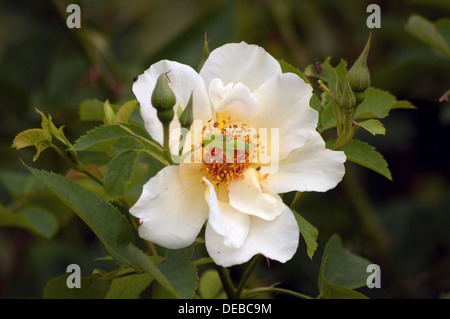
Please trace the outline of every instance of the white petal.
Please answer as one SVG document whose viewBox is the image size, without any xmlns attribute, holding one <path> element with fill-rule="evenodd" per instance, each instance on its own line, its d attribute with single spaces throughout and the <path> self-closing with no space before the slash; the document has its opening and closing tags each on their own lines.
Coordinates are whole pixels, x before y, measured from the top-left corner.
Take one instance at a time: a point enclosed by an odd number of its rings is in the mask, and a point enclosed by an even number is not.
<svg viewBox="0 0 450 319">
<path fill-rule="evenodd" d="M 143 191 L 139 199 L 134 206 L 130 209 L 130 213 L 141 220 L 142 224 L 139 228 L 139 234 L 141 238 L 148 240 L 167 248 L 174 249 L 185 247 L 193 243 L 207 218 L 209 209 L 204 197 L 206 187 L 201 181 L 201 177 L 200 164 L 182 164 L 179 166 L 169 166 L 164 168 L 148 182 L 144 186 Z"/>
<path fill-rule="evenodd" d="M 342 180 L 345 172 L 345 168 L 344 164 L 346 160 L 345 152 L 339 151 L 333 151 L 325 148 L 325 144 L 319 133 L 315 131 L 307 140 L 305 145 L 291 152 L 288 157 L 280 161 L 278 171 L 270 175 L 266 178 L 265 183 L 277 193 L 283 193 L 291 191 L 310 191 L 323 192 L 333 188 Z M 260 170 L 264 172 L 264 166 Z"/>
<path fill-rule="evenodd" d="M 216 78 L 211 83 L 209 87 L 209 93 L 214 111 L 218 113 L 223 113 L 232 117 L 234 121 L 246 120 L 255 116 L 259 112 L 260 106 L 258 101 L 246 86 L 241 83 L 230 83 L 224 87 L 223 83 L 220 79 Z"/>
<path fill-rule="evenodd" d="M 251 219 L 250 231 L 243 245 L 239 248 L 231 248 L 224 245 L 222 236 L 215 232 L 213 228 L 208 224 L 205 231 L 206 248 L 210 256 L 216 264 L 227 267 L 247 262 L 251 257 L 257 254 L 261 254 L 268 258 L 284 263 L 293 257 L 298 247 L 299 235 L 299 231 L 297 223 L 290 209 L 286 207 L 285 211 L 273 221 L 268 221 L 252 216 Z"/>
<path fill-rule="evenodd" d="M 204 80 L 206 87 L 208 87 L 213 79 L 218 78 L 222 80 L 225 86 L 230 83 L 242 83 L 252 91 L 256 90 L 260 85 L 272 77 L 281 74 L 281 67 L 277 61 L 261 47 L 254 45 L 249 45 L 245 42 L 226 44 L 212 51 L 202 68 L 200 74 Z"/>
<path fill-rule="evenodd" d="M 171 85 L 177 101 L 174 107 L 175 113 L 180 105 L 183 110 L 186 106 L 193 91 L 193 96 L 194 118 L 206 121 L 211 118 L 211 110 L 208 95 L 202 79 L 196 71 L 189 66 L 175 62 L 166 60 L 162 60 L 154 64 L 142 74 L 138 78 L 133 85 L 133 92 L 140 104 L 142 116 L 147 130 L 153 138 L 161 144 L 163 143 L 163 128 L 161 123 L 156 116 L 156 111 L 151 103 L 151 96 L 159 76 L 163 73 L 167 73 Z M 179 122 L 176 115 L 170 126 L 171 130 L 180 127 Z M 179 135 L 172 134 L 171 139 L 171 146 L 179 141 Z"/>
<path fill-rule="evenodd" d="M 214 187 L 206 178 L 202 178 L 208 186 L 205 196 L 210 209 L 208 224 L 219 234 L 223 237 L 223 244 L 228 247 L 233 248 L 238 248 L 242 245 L 248 234 L 250 223 L 250 217 L 247 215 L 233 208 L 229 203 L 218 200 Z"/>
<path fill-rule="evenodd" d="M 310 99 L 312 95 L 312 87 L 295 74 L 289 73 L 285 73 L 269 80 L 259 87 L 254 94 L 259 101 L 261 106 L 259 114 L 248 122 L 249 127 L 257 128 L 261 133 L 261 129 L 267 129 L 267 141 L 260 140 L 261 145 L 266 145 L 268 151 L 279 151 L 278 157 L 281 159 L 285 158 L 292 150 L 302 146 L 312 131 L 316 129 L 318 121 L 318 112 L 313 109 L 309 106 Z M 275 133 L 271 130 L 278 130 L 278 145 L 274 145 L 277 141 L 271 142 L 271 136 Z M 276 154 L 270 154 L 276 160 Z"/>
<path fill-rule="evenodd" d="M 229 194 L 229 199 L 231 206 L 247 214 L 257 216 L 266 220 L 273 220 L 285 210 L 285 205 L 277 194 L 270 193 L 263 190 L 261 183 L 258 177 L 258 172 L 253 168 L 247 168 L 243 174 L 245 179 L 231 181 L 228 186 Z"/>
</svg>

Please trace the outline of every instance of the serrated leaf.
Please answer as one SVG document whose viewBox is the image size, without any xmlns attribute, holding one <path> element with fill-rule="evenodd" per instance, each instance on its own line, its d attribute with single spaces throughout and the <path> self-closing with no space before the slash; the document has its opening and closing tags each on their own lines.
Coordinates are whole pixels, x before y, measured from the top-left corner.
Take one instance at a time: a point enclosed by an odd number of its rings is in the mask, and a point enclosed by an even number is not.
<svg viewBox="0 0 450 319">
<path fill-rule="evenodd" d="M 358 107 L 356 111 L 356 118 L 384 118 L 388 115 L 391 108 L 397 101 L 395 97 L 390 93 L 373 87 L 369 87 L 365 92 L 365 97 L 362 103 Z"/>
<path fill-rule="evenodd" d="M 283 60 L 280 60 L 278 61 L 281 67 L 283 73 L 292 73 L 297 75 L 301 78 L 307 83 L 310 83 L 308 79 L 299 69 L 294 66 Z"/>
<path fill-rule="evenodd" d="M 65 177 L 48 172 L 35 169 L 24 164 L 29 169 L 32 174 L 40 180 L 62 201 L 68 206 L 84 221 L 100 240 L 118 264 L 129 263 L 129 259 L 127 247 L 130 243 L 134 243 L 134 235 L 130 224 L 123 214 L 116 208 L 97 195 L 87 190 Z"/>
<path fill-rule="evenodd" d="M 349 288 L 336 285 L 333 284 L 324 279 L 323 278 L 322 289 L 322 298 L 325 299 L 368 299 L 368 297 L 356 291 Z"/>
<path fill-rule="evenodd" d="M 101 299 L 105 298 L 109 288 L 109 282 L 100 280 L 95 277 L 86 277 L 82 276 L 80 277 L 81 287 L 79 288 L 67 288 L 67 278 L 72 274 L 67 273 L 60 276 L 50 279 L 46 284 L 43 291 L 43 298 L 46 299 Z"/>
<path fill-rule="evenodd" d="M 118 154 L 124 151 L 129 150 L 133 150 L 137 152 L 145 148 L 145 147 L 144 143 L 138 140 L 137 138 L 133 137 L 121 137 L 123 138 L 118 138 L 112 145 L 111 150 L 114 154 Z"/>
<path fill-rule="evenodd" d="M 133 172 L 136 162 L 138 155 L 135 151 L 127 150 L 122 152 L 112 159 L 108 166 L 105 176 L 104 181 L 104 189 L 105 195 L 107 199 L 112 201 L 117 199 L 123 196 L 127 189 L 130 184 Z"/>
<path fill-rule="evenodd" d="M 52 117 L 50 115 L 46 116 L 45 115 L 44 113 L 37 109 L 35 109 L 37 113 L 39 113 L 40 114 L 42 119 L 41 124 L 42 129 L 48 133 L 53 139 L 54 144 L 58 144 L 59 141 L 59 143 L 68 147 L 70 144 L 65 135 L 63 131 L 63 126 L 57 128 L 52 121 Z"/>
<path fill-rule="evenodd" d="M 383 125 L 380 121 L 374 119 L 370 119 L 362 122 L 358 122 L 357 125 L 363 128 L 373 135 L 382 134 L 380 135 L 385 135 L 385 129 Z"/>
<path fill-rule="evenodd" d="M 417 15 L 413 15 L 409 17 L 409 18 L 405 26 L 405 28 L 408 32 L 414 36 L 427 44 L 432 47 L 438 50 L 448 57 L 450 57 L 450 43 L 447 42 L 446 39 L 448 35 L 443 36 L 440 31 L 450 30 L 448 19 L 442 20 L 448 22 L 441 22 L 439 26 L 439 32 L 435 24 L 421 16 Z"/>
<path fill-rule="evenodd" d="M 109 290 L 104 299 L 132 299 L 139 295 L 152 281 L 153 277 L 146 273 L 141 274 L 129 275 L 125 277 L 115 279 L 111 281 L 111 285 Z"/>
<path fill-rule="evenodd" d="M 42 129 L 29 129 L 18 134 L 13 141 L 12 146 L 18 150 L 26 147 L 33 146 L 36 148 L 36 153 L 33 158 L 33 161 L 36 161 L 41 153 L 43 151 L 51 145 L 52 138 L 51 135 Z"/>
<path fill-rule="evenodd" d="M 80 137 L 72 147 L 72 150 L 79 151 L 98 151 L 102 152 L 106 151 L 110 151 L 114 143 L 119 139 L 124 137 L 133 138 L 138 138 L 135 136 L 141 136 L 151 143 L 156 144 L 146 133 L 144 129 L 140 129 L 138 126 L 129 124 L 125 125 L 121 124 L 110 124 L 100 126 L 89 131 L 84 135 Z"/>
<path fill-rule="evenodd" d="M 103 122 L 103 120 L 105 116 L 103 106 L 104 103 L 96 99 L 90 99 L 82 102 L 80 106 L 79 111 L 80 119 L 83 121 L 96 121 Z"/>
<path fill-rule="evenodd" d="M 355 139 L 353 139 L 346 144 L 342 149 L 345 153 L 348 160 L 370 169 L 382 175 L 388 179 L 392 181 L 392 176 L 387 163 L 381 154 L 372 146 L 365 142 Z"/>
<path fill-rule="evenodd" d="M 368 275 L 366 271 L 367 267 L 371 262 L 359 256 L 354 254 L 343 247 L 341 239 L 339 235 L 333 235 L 326 244 L 322 257 L 318 280 L 318 285 L 323 298 L 329 299 L 356 298 L 365 298 L 365 296 L 357 292 L 352 290 L 366 285 Z"/>
<path fill-rule="evenodd" d="M 298 213 L 296 211 L 292 210 L 293 213 L 299 227 L 300 232 L 306 244 L 307 250 L 307 255 L 308 255 L 311 260 L 317 247 L 319 245 L 317 244 L 318 230 Z"/>
<path fill-rule="evenodd" d="M 326 245 L 323 253 L 321 266 L 320 269 L 320 276 L 323 276 L 328 282 L 336 285 L 353 289 L 365 286 L 368 275 L 367 271 L 367 266 L 371 264 L 368 260 L 357 255 L 344 248 L 340 236 L 335 234 L 329 240 Z"/>
<path fill-rule="evenodd" d="M 176 292 L 172 285 L 169 281 L 164 275 L 152 262 L 147 255 L 134 245 L 129 245 L 128 250 L 132 264 L 140 268 L 148 274 L 163 287 L 174 297 L 179 297 Z"/>
<path fill-rule="evenodd" d="M 186 256 L 184 248 L 179 250 L 168 250 L 165 257 L 167 261 L 156 266 L 169 281 L 174 289 L 178 297 L 184 299 L 189 298 L 193 298 L 198 282 L 197 269 L 191 260 Z"/>
<path fill-rule="evenodd" d="M 128 123 L 130 117 L 132 113 L 136 108 L 138 105 L 137 100 L 133 100 L 125 103 L 120 107 L 116 114 L 114 118 L 113 123 Z"/>
<path fill-rule="evenodd" d="M 55 235 L 58 229 L 58 223 L 55 217 L 49 212 L 43 208 L 34 205 L 30 205 L 22 208 L 16 212 L 12 212 L 0 206 L 0 227 L 15 227 L 25 229 L 49 239 Z"/>
<path fill-rule="evenodd" d="M 408 101 L 402 100 L 403 101 L 398 101 L 392 105 L 391 106 L 390 108 L 391 110 L 396 109 L 417 109 L 417 107 L 413 105 L 413 104 Z"/>
</svg>

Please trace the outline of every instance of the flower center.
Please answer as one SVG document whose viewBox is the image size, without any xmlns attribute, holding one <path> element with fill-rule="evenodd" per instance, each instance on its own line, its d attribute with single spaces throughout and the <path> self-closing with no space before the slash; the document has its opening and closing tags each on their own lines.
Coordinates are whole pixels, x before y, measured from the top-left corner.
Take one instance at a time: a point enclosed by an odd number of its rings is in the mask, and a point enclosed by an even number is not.
<svg viewBox="0 0 450 319">
<path fill-rule="evenodd" d="M 233 124 L 230 116 L 225 116 L 220 114 L 216 114 L 217 121 L 209 120 L 207 125 L 202 128 L 202 169 L 205 173 L 205 177 L 214 183 L 227 185 L 233 180 L 243 180 L 243 171 L 251 165 L 258 162 L 260 146 L 259 141 L 259 136 L 254 129 L 247 128 L 246 123 Z"/>
</svg>

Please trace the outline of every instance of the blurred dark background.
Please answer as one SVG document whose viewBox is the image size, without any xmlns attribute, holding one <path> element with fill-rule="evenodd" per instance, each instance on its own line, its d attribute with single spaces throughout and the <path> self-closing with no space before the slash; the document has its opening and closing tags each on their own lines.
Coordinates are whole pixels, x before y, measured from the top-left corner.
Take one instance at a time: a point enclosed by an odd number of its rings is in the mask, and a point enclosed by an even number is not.
<svg viewBox="0 0 450 319">
<path fill-rule="evenodd" d="M 386 136 L 373 136 L 359 131 L 357 137 L 373 144 L 386 158 L 393 176 L 393 183 L 373 172 L 348 162 L 344 182 L 327 194 L 309 194 L 300 207 L 300 213 L 319 229 L 319 247 L 312 261 L 307 258 L 302 242 L 294 259 L 284 265 L 274 263 L 260 268 L 256 278 L 266 285 L 279 281 L 283 287 L 294 289 L 313 296 L 317 295 L 317 277 L 322 249 L 332 233 L 339 233 L 350 250 L 380 265 L 382 273 L 382 288 L 360 290 L 372 298 L 448 298 L 450 293 L 450 159 L 448 153 L 450 137 L 450 103 L 438 100 L 450 87 L 450 60 L 406 32 L 404 26 L 410 14 L 419 14 L 432 21 L 449 16 L 450 2 L 446 0 L 375 1 L 347 0 L 282 0 L 212 1 L 184 0 L 123 1 L 3 0 L 0 4 L 0 206 L 10 210 L 24 203 L 35 203 L 45 206 L 55 214 L 59 226 L 56 234 L 47 239 L 26 230 L 10 227 L 0 227 L 0 298 L 40 298 L 46 281 L 65 272 L 69 263 L 81 265 L 83 275 L 88 275 L 99 265 L 93 259 L 106 253 L 88 228 L 66 208 L 29 176 L 19 159 L 38 167 L 63 174 L 69 169 L 52 151 L 45 152 L 37 162 L 32 163 L 33 149 L 17 151 L 11 148 L 13 138 L 19 131 L 40 126 L 40 117 L 33 108 L 51 114 L 57 126 L 64 125 L 66 134 L 72 141 L 97 124 L 79 121 L 78 108 L 84 99 L 93 98 L 120 103 L 134 98 L 131 91 L 132 79 L 160 59 L 170 59 L 196 67 L 200 61 L 206 31 L 211 50 L 225 43 L 244 41 L 262 46 L 276 58 L 286 60 L 300 69 L 331 56 L 336 65 L 342 57 L 351 64 L 358 56 L 372 31 L 372 44 L 369 56 L 372 86 L 389 91 L 400 100 L 405 99 L 417 106 L 417 110 L 394 110 L 383 122 L 387 132 Z M 81 29 L 69 29 L 66 25 L 66 6 L 71 3 L 81 4 Z M 366 25 L 366 8 L 371 3 L 379 4 L 381 9 L 381 28 L 369 30 Z"/>
</svg>

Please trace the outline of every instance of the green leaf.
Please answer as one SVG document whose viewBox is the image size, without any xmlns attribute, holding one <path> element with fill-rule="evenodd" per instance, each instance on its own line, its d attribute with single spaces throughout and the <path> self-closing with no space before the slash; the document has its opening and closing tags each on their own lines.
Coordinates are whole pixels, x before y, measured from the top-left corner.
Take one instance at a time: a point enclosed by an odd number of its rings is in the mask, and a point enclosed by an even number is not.
<svg viewBox="0 0 450 319">
<path fill-rule="evenodd" d="M 370 119 L 362 122 L 358 122 L 357 125 L 363 128 L 373 135 L 382 134 L 380 135 L 385 135 L 385 129 L 383 125 L 380 121 L 374 119 Z"/>
<path fill-rule="evenodd" d="M 32 146 L 36 147 L 36 153 L 33 158 L 33 162 L 37 160 L 41 152 L 43 151 L 51 145 L 52 138 L 50 134 L 42 129 L 29 129 L 18 134 L 13 141 L 12 146 L 18 150 L 27 147 Z"/>
<path fill-rule="evenodd" d="M 387 163 L 381 154 L 377 152 L 375 148 L 367 143 L 356 139 L 353 139 L 346 144 L 342 149 L 345 153 L 348 160 L 370 169 L 382 175 L 388 179 L 392 181 L 392 176 Z"/>
<path fill-rule="evenodd" d="M 333 106 L 332 102 L 330 101 L 325 107 L 320 115 L 320 123 L 323 130 L 326 130 L 331 128 L 336 127 L 337 123 L 336 122 L 336 115 Z"/>
<path fill-rule="evenodd" d="M 166 254 L 166 262 L 156 265 L 156 266 L 161 272 L 170 282 L 178 297 L 184 299 L 189 298 L 193 298 L 198 282 L 197 269 L 193 263 L 185 254 L 184 248 L 180 250 L 168 250 Z"/>
<path fill-rule="evenodd" d="M 171 295 L 175 297 L 179 297 L 176 292 L 172 285 L 169 281 L 164 275 L 152 262 L 147 255 L 134 245 L 129 245 L 128 250 L 132 264 L 140 268 L 148 274 L 157 282 L 168 291 Z"/>
<path fill-rule="evenodd" d="M 125 103 L 120 107 L 116 114 L 114 118 L 113 123 L 127 123 L 133 111 L 137 108 L 138 104 L 137 100 L 133 100 Z"/>
<path fill-rule="evenodd" d="M 409 18 L 405 26 L 406 30 L 411 34 L 417 38 L 424 42 L 430 46 L 438 50 L 448 57 L 450 57 L 450 43 L 448 42 L 449 36 L 447 33 L 450 29 L 449 19 L 443 19 L 439 21 L 438 27 L 437 29 L 435 24 L 419 15 L 413 15 L 409 17 Z M 444 34 L 440 33 L 444 31 Z"/>
<path fill-rule="evenodd" d="M 326 82 L 331 94 L 336 98 L 335 95 L 336 90 L 340 89 L 340 91 L 343 91 L 346 80 L 347 74 L 347 63 L 345 60 L 341 60 L 337 66 L 333 67 L 330 63 L 332 57 L 327 57 L 320 65 L 322 71 L 319 74 L 316 70 L 313 65 L 309 65 L 305 70 L 304 74 L 307 76 L 312 76 Z"/>
<path fill-rule="evenodd" d="M 104 111 L 104 107 L 103 105 L 104 103 L 96 99 L 90 99 L 82 102 L 79 109 L 80 119 L 83 121 L 96 121 L 103 122 L 105 116 Z"/>
<path fill-rule="evenodd" d="M 46 284 L 43 291 L 43 298 L 46 299 L 101 299 L 105 298 L 109 288 L 109 282 L 100 280 L 95 277 L 87 277 L 81 276 L 80 280 L 81 284 L 81 288 L 67 288 L 67 278 L 72 274 L 67 273 L 60 276 L 50 279 Z"/>
<path fill-rule="evenodd" d="M 208 46 L 209 42 L 208 38 L 207 40 L 207 35 L 205 31 L 205 36 L 203 48 L 203 52 L 201 60 L 198 66 L 197 71 L 199 73 L 203 66 L 210 54 L 210 51 Z"/>
<path fill-rule="evenodd" d="M 360 293 L 349 288 L 336 285 L 331 283 L 324 279 L 323 278 L 322 287 L 322 298 L 327 299 L 368 299 L 368 297 Z"/>
<path fill-rule="evenodd" d="M 450 19 L 448 18 L 444 18 L 437 20 L 435 23 L 435 28 L 444 39 L 446 41 L 447 47 L 448 48 L 450 48 Z"/>
<path fill-rule="evenodd" d="M 198 291 L 201 297 L 205 299 L 212 299 L 216 298 L 219 294 L 222 288 L 222 284 L 218 273 L 216 270 L 208 269 L 202 275 L 199 281 Z"/>
<path fill-rule="evenodd" d="M 182 252 L 168 250 L 165 257 L 166 261 L 160 264 L 154 265 L 151 259 L 139 249 L 133 245 L 129 245 L 128 249 L 134 265 L 140 268 L 153 277 L 155 281 L 169 293 L 171 297 L 180 298 L 193 298 L 198 281 L 197 270 L 190 259 Z"/>
<path fill-rule="evenodd" d="M 132 299 L 139 295 L 152 281 L 153 277 L 146 273 L 138 274 L 130 275 L 112 280 L 110 288 L 105 298 L 106 299 Z"/>
<path fill-rule="evenodd" d="M 45 189 L 45 186 L 37 179 L 33 176 L 28 173 L 23 172 L 11 171 L 0 171 L 0 180 L 5 188 L 12 197 L 26 196 L 34 193 L 39 190 Z"/>
<path fill-rule="evenodd" d="M 417 107 L 412 104 L 408 101 L 407 101 L 401 100 L 403 101 L 398 101 L 392 105 L 391 106 L 390 108 L 391 110 L 396 109 L 417 109 Z"/>
<path fill-rule="evenodd" d="M 107 199 L 112 201 L 118 199 L 123 196 L 127 189 L 130 184 L 133 172 L 136 162 L 138 155 L 135 151 L 127 150 L 122 152 L 111 160 L 109 164 L 105 175 L 104 182 L 104 189 L 105 195 Z"/>
<path fill-rule="evenodd" d="M 318 96 L 314 94 L 313 94 L 310 101 L 310 107 L 316 110 L 319 114 L 320 115 L 323 109 L 322 105 Z"/>
<path fill-rule="evenodd" d="M 0 206 L 0 226 L 7 227 L 13 227 L 22 228 L 31 231 L 48 239 L 52 238 L 56 233 L 58 229 L 58 223 L 55 217 L 48 211 L 38 206 L 30 205 L 20 209 L 16 212 L 12 212 Z"/>
<path fill-rule="evenodd" d="M 140 142 L 146 142 L 149 147 L 158 148 L 158 144 L 154 141 L 151 138 L 145 130 L 137 125 L 129 124 L 111 124 L 109 125 L 103 125 L 89 131 L 84 135 L 80 137 L 72 147 L 72 150 L 77 151 L 95 151 L 106 152 L 110 151 L 115 142 L 119 139 L 124 137 L 137 139 Z"/>
<path fill-rule="evenodd" d="M 145 148 L 145 144 L 134 137 L 121 137 L 123 138 L 118 138 L 112 145 L 111 150 L 114 154 L 118 154 L 124 151 L 129 150 L 133 150 L 136 152 L 138 152 Z"/>
<path fill-rule="evenodd" d="M 322 257 L 319 279 L 319 287 L 322 292 L 322 285 L 324 280 L 331 284 L 352 289 L 358 288 L 366 285 L 368 275 L 367 270 L 367 266 L 371 264 L 368 260 L 352 253 L 343 247 L 341 237 L 335 234 L 329 240 L 325 247 Z"/>
<path fill-rule="evenodd" d="M 129 259 L 127 245 L 134 242 L 134 235 L 130 224 L 123 214 L 116 208 L 97 195 L 87 190 L 65 177 L 48 172 L 35 169 L 24 164 L 30 171 L 35 176 L 45 184 L 55 195 L 75 212 L 90 228 L 105 246 L 109 252 L 119 264 L 129 263 Z"/>
<path fill-rule="evenodd" d="M 37 113 L 39 113 L 40 114 L 42 119 L 41 124 L 42 129 L 48 133 L 53 139 L 53 144 L 58 145 L 56 144 L 61 144 L 65 146 L 69 148 L 70 144 L 65 135 L 63 131 L 63 126 L 57 128 L 52 121 L 52 118 L 49 114 L 47 118 L 40 110 L 36 109 L 35 109 Z"/>
<path fill-rule="evenodd" d="M 302 236 L 303 237 L 307 247 L 307 254 L 311 260 L 317 247 L 319 245 L 317 244 L 318 230 L 305 219 L 298 213 L 296 211 L 292 210 L 294 214 L 294 216 L 298 224 L 300 232 Z"/>
<path fill-rule="evenodd" d="M 301 78 L 307 83 L 310 83 L 308 79 L 299 69 L 283 60 L 280 60 L 278 61 L 281 67 L 283 73 L 292 73 L 297 75 Z"/>
<path fill-rule="evenodd" d="M 365 92 L 365 97 L 362 103 L 358 107 L 356 111 L 356 118 L 384 118 L 388 115 L 391 108 L 397 101 L 395 97 L 390 93 L 373 87 L 369 87 Z"/>
<path fill-rule="evenodd" d="M 105 124 L 111 124 L 113 123 L 116 116 L 116 113 L 112 106 L 110 104 L 108 100 L 103 104 L 103 107 L 105 116 L 104 120 Z"/>
</svg>

